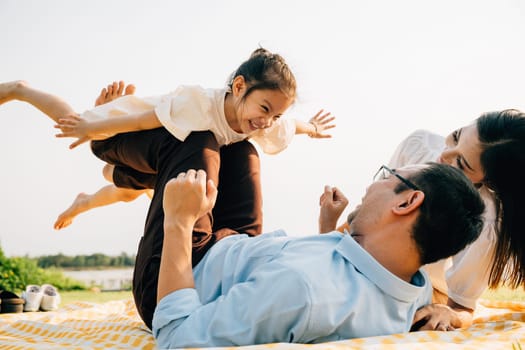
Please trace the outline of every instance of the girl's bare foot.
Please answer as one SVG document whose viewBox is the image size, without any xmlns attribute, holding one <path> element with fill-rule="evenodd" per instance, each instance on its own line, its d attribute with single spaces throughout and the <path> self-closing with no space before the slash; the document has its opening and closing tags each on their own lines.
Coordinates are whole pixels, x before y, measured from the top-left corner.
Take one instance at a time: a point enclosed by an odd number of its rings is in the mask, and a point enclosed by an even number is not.
<svg viewBox="0 0 525 350">
<path fill-rule="evenodd" d="M 101 105 L 107 103 L 116 99 L 117 98 L 127 95 L 131 95 L 135 93 L 135 87 L 132 83 L 126 86 L 124 82 L 120 81 L 121 82 L 114 82 L 106 87 L 102 89 L 100 94 L 97 98 L 95 102 L 95 106 Z"/>
<path fill-rule="evenodd" d="M 13 81 L 0 84 L 0 105 L 4 103 L 17 98 L 17 91 L 27 87 L 27 82 L 20 80 L 16 81 Z"/>
<path fill-rule="evenodd" d="M 55 230 L 59 230 L 68 226 L 72 223 L 74 218 L 81 213 L 86 211 L 90 209 L 89 202 L 91 195 L 83 193 L 79 193 L 72 204 L 62 213 L 58 217 L 54 225 Z"/>
</svg>

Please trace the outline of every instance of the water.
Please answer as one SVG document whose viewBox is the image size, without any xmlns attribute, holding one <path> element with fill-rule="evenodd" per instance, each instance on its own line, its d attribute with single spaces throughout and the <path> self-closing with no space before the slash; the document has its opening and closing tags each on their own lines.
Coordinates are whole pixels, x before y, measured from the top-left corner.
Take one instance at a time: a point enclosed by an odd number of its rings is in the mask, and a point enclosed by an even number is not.
<svg viewBox="0 0 525 350">
<path fill-rule="evenodd" d="M 80 270 L 76 271 L 72 270 L 63 270 L 64 275 L 84 283 L 88 287 L 98 287 L 104 290 L 121 290 L 130 288 L 132 281 L 133 268 L 125 268 L 121 269 L 88 270 Z"/>
</svg>

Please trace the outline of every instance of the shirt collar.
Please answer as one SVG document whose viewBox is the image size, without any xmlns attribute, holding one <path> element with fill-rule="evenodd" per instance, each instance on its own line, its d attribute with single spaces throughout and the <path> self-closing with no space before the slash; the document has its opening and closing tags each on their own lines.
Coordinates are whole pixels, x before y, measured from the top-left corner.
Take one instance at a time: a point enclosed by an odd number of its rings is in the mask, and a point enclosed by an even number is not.
<svg viewBox="0 0 525 350">
<path fill-rule="evenodd" d="M 426 284 L 429 282 L 425 275 L 419 271 L 412 277 L 412 284 L 401 279 L 386 269 L 355 241 L 346 231 L 334 250 L 348 261 L 363 275 L 384 292 L 399 300 L 406 302 L 412 302 L 420 296 L 423 290 L 427 288 Z"/>
</svg>

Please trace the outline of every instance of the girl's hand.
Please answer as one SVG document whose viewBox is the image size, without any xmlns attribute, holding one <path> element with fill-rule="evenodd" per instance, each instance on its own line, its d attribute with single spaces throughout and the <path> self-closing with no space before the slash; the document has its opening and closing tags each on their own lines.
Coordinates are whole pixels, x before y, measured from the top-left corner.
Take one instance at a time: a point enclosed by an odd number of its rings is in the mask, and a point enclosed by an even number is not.
<svg viewBox="0 0 525 350">
<path fill-rule="evenodd" d="M 327 130 L 334 128 L 336 125 L 330 123 L 336 118 L 330 115 L 332 114 L 329 112 L 324 113 L 324 110 L 320 110 L 316 115 L 309 120 L 309 123 L 313 125 L 314 131 L 307 134 L 312 138 L 330 138 L 333 136 L 323 133 Z"/>
<path fill-rule="evenodd" d="M 96 135 L 90 131 L 91 127 L 90 123 L 77 115 L 70 115 L 59 119 L 57 124 L 54 127 L 61 130 L 61 133 L 54 135 L 59 138 L 70 137 L 77 138 L 77 141 L 73 142 L 68 148 L 72 149 L 85 142 L 96 139 L 102 139 L 107 138 L 107 135 Z"/>
<path fill-rule="evenodd" d="M 336 229 L 337 222 L 340 216 L 348 204 L 348 200 L 340 190 L 335 187 L 325 186 L 324 191 L 320 198 L 319 232 L 324 233 L 332 231 Z"/>
</svg>

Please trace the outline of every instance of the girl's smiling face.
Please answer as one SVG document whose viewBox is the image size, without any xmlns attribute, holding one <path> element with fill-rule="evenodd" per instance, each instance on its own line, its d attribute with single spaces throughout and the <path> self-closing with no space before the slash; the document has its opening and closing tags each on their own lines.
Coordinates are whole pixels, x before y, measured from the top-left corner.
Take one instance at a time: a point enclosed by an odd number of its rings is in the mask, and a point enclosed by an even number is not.
<svg viewBox="0 0 525 350">
<path fill-rule="evenodd" d="M 290 106 L 294 102 L 279 90 L 265 89 L 254 90 L 245 98 L 245 93 L 249 89 L 242 76 L 238 76 L 233 80 L 231 98 L 229 102 L 232 108 L 228 108 L 226 101 L 225 104 L 225 110 L 226 118 L 231 128 L 237 132 L 249 135 L 260 129 L 265 129 L 271 127 L 275 121 L 279 119 Z"/>
</svg>

